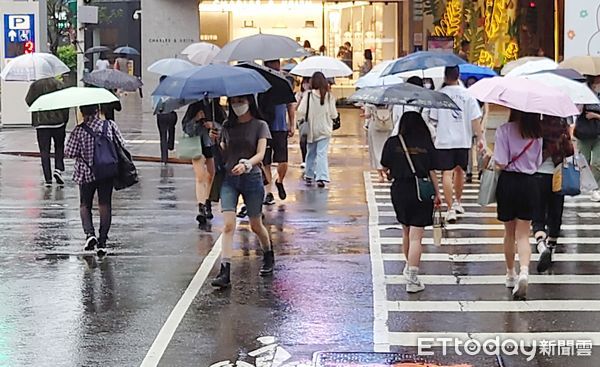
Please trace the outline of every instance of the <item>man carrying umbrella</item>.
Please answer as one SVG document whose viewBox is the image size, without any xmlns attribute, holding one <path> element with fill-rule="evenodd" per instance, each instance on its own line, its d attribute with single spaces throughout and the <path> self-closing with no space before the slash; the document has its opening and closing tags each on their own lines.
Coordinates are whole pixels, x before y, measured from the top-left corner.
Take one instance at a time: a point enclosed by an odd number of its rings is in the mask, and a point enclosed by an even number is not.
<svg viewBox="0 0 600 367">
<path fill-rule="evenodd" d="M 447 221 L 452 223 L 457 220 L 457 214 L 464 214 L 465 210 L 462 206 L 462 197 L 466 171 L 468 164 L 470 151 L 472 144 L 472 137 L 476 135 L 480 151 L 485 146 L 481 126 L 482 113 L 477 100 L 468 93 L 466 88 L 459 84 L 460 71 L 458 66 L 450 66 L 445 68 L 445 85 L 440 91 L 450 97 L 461 109 L 457 111 L 443 110 L 431 110 L 431 119 L 437 121 L 437 128 L 435 146 L 439 152 L 438 167 L 443 173 L 442 177 L 445 200 L 448 207 Z M 453 193 L 456 198 L 454 202 Z"/>
<path fill-rule="evenodd" d="M 272 178 L 271 167 L 272 163 L 278 163 L 276 184 L 278 195 L 281 200 L 285 200 L 287 196 L 283 182 L 288 170 L 288 139 L 294 135 L 295 107 L 294 103 L 282 104 L 274 104 L 269 101 L 268 92 L 259 97 L 259 101 L 261 112 L 268 123 L 272 138 L 268 142 L 266 153 L 263 163 L 265 167 L 266 179 L 268 183 L 266 187 L 265 205 L 272 205 L 276 203 L 272 191 Z M 264 62 L 264 66 L 280 72 L 281 66 L 280 60 L 270 60 Z"/>
</svg>

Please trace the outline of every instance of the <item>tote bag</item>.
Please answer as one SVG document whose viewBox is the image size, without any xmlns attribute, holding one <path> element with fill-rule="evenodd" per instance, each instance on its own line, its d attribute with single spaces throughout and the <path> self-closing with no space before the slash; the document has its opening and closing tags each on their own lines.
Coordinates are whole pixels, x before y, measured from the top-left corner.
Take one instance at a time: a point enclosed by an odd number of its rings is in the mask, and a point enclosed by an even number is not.
<svg viewBox="0 0 600 367">
<path fill-rule="evenodd" d="M 578 196 L 581 192 L 581 176 L 580 169 L 574 157 L 570 157 L 565 159 L 562 164 L 556 167 L 553 177 L 553 192 L 560 193 L 567 196 Z"/>
<path fill-rule="evenodd" d="M 177 151 L 179 158 L 184 159 L 197 159 L 203 157 L 202 150 L 201 136 L 190 136 L 183 132 L 183 135 L 179 138 L 177 147 Z"/>
<path fill-rule="evenodd" d="M 598 184 L 594 177 L 593 173 L 590 167 L 588 162 L 582 154 L 577 154 L 576 158 L 580 171 L 581 179 L 580 177 L 581 184 L 580 186 L 581 192 L 591 192 L 599 188 Z"/>
<path fill-rule="evenodd" d="M 488 166 L 484 168 L 481 175 L 480 184 L 480 189 L 478 199 L 478 203 L 482 206 L 486 206 L 491 204 L 496 203 L 496 192 L 500 171 L 494 170 L 494 160 L 490 159 Z"/>
</svg>

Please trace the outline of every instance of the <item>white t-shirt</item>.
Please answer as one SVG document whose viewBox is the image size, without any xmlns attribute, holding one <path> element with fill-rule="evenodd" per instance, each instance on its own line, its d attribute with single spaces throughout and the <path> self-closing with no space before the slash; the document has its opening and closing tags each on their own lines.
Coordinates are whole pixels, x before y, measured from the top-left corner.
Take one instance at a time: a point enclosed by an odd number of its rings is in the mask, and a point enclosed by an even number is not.
<svg viewBox="0 0 600 367">
<path fill-rule="evenodd" d="M 96 70 L 105 70 L 109 68 L 110 66 L 110 64 L 108 60 L 102 59 L 98 59 L 96 63 Z"/>
<path fill-rule="evenodd" d="M 460 109 L 459 111 L 444 109 L 432 109 L 430 115 L 431 119 L 437 121 L 437 130 L 435 144 L 436 149 L 469 149 L 472 145 L 473 130 L 472 129 L 472 121 L 481 117 L 482 113 L 477 100 L 468 93 L 467 89 L 461 86 L 446 86 L 439 91 L 447 95 L 457 104 Z"/>
</svg>

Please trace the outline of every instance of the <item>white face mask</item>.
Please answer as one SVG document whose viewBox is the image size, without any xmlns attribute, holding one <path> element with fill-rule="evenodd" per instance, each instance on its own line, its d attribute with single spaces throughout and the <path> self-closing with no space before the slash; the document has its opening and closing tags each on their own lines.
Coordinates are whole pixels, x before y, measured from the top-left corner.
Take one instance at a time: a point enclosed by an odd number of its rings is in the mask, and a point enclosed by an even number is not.
<svg viewBox="0 0 600 367">
<path fill-rule="evenodd" d="M 232 104 L 232 107 L 233 111 L 238 117 L 243 115 L 247 113 L 249 109 L 249 104 L 247 103 L 239 103 L 235 104 Z"/>
<path fill-rule="evenodd" d="M 433 86 L 429 83 L 424 83 L 423 87 L 427 89 L 429 89 Z"/>
</svg>

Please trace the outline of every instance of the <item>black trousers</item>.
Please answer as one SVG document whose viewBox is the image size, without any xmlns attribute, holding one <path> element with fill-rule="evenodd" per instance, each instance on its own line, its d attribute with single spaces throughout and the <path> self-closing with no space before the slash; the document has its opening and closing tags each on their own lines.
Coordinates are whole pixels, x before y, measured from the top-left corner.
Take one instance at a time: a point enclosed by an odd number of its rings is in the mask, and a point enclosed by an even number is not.
<svg viewBox="0 0 600 367">
<path fill-rule="evenodd" d="M 96 191 L 98 194 L 98 205 L 100 217 L 100 222 L 99 243 L 105 243 L 108 238 L 108 234 L 110 229 L 112 218 L 112 203 L 113 179 L 111 178 L 80 185 L 80 214 L 83 228 L 85 235 L 95 235 L 92 214 L 93 201 Z"/>
<path fill-rule="evenodd" d="M 55 157 L 55 169 L 64 172 L 65 169 L 64 164 L 64 149 L 66 133 L 66 126 L 58 128 L 43 128 L 37 129 L 37 139 L 40 152 L 44 178 L 46 182 L 52 182 L 52 171 L 50 157 L 51 147 L 52 141 L 54 141 Z"/>
<path fill-rule="evenodd" d="M 564 195 L 552 192 L 552 174 L 537 174 L 534 176 L 539 197 L 537 206 L 534 211 L 533 224 L 533 233 L 542 231 L 546 233 L 548 237 L 557 239 L 560 235 L 564 205 Z"/>
<path fill-rule="evenodd" d="M 161 162 L 168 162 L 168 150 L 174 150 L 175 146 L 175 134 L 176 120 L 173 122 L 157 122 L 159 132 L 160 140 L 161 158 Z"/>
</svg>

